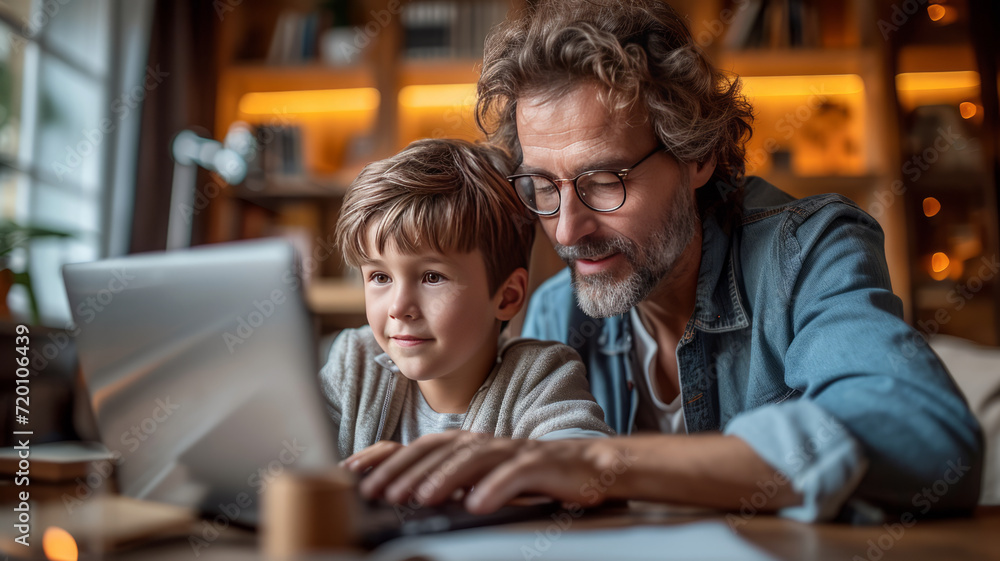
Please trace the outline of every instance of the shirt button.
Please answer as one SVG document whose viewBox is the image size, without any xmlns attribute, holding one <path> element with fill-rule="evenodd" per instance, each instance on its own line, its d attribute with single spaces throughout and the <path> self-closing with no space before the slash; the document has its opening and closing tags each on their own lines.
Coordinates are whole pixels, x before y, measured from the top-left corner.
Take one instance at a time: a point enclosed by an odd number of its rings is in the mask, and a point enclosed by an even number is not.
<svg viewBox="0 0 1000 561">
<path fill-rule="evenodd" d="M 627 382 L 627 388 L 629 392 L 633 391 L 634 387 L 634 382 L 630 380 L 628 381 Z"/>
</svg>

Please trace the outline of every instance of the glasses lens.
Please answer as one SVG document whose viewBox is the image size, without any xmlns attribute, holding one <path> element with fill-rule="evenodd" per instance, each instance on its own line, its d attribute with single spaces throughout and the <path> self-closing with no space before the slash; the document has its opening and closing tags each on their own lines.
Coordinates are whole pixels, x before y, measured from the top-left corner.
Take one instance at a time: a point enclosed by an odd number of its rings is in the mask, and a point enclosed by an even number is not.
<svg viewBox="0 0 1000 561">
<path fill-rule="evenodd" d="M 558 187 L 549 179 L 539 176 L 521 176 L 513 179 L 513 184 L 521 200 L 531 209 L 542 214 L 551 214 L 558 210 L 560 199 Z"/>
<path fill-rule="evenodd" d="M 587 205 L 596 210 L 603 211 L 618 209 L 624 203 L 625 189 L 621 179 L 616 173 L 598 171 L 581 176 L 577 181 L 577 187 L 580 197 Z"/>
</svg>

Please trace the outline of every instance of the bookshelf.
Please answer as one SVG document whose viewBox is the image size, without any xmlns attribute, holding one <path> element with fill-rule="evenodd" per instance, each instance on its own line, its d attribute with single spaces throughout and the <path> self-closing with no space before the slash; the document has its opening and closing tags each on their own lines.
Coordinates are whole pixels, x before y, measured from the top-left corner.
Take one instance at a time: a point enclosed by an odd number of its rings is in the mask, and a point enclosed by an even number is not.
<svg viewBox="0 0 1000 561">
<path fill-rule="evenodd" d="M 944 208 L 937 222 L 982 223 L 980 254 L 996 248 L 996 213 L 974 220 L 954 209 L 996 205 L 988 192 L 994 170 L 982 165 L 939 166 L 911 182 L 906 162 L 921 145 L 912 127 L 918 107 L 975 105 L 979 115 L 961 120 L 970 140 L 997 132 L 986 125 L 977 83 L 947 81 L 979 68 L 969 36 L 966 1 L 928 2 L 893 31 L 878 22 L 891 21 L 893 2 L 788 0 L 675 0 L 670 3 L 688 18 L 694 38 L 720 68 L 740 75 L 756 110 L 755 132 L 748 146 L 748 170 L 799 197 L 834 191 L 846 195 L 876 217 L 885 232 L 887 257 L 894 291 L 903 301 L 907 319 L 915 323 L 935 312 L 962 276 L 944 282 L 928 276 L 931 247 L 963 235 L 926 221 L 920 208 L 923 198 L 939 196 Z M 431 136 L 479 137 L 472 114 L 480 55 L 470 46 L 480 44 L 492 18 L 497 21 L 509 10 L 522 7 L 527 0 L 497 2 L 368 0 L 354 5 L 347 39 L 366 44 L 351 60 L 322 62 L 324 27 L 344 15 L 342 10 L 316 15 L 316 46 L 291 51 L 314 53 L 276 63 L 270 49 L 283 12 L 309 13 L 340 2 L 246 0 L 220 21 L 216 136 L 221 139 L 233 123 L 294 128 L 300 148 L 299 173 L 260 173 L 241 185 L 221 189 L 208 210 L 207 241 L 219 241 L 292 231 L 306 248 L 333 226 L 345 188 L 366 162 L 392 154 L 414 139 Z M 308 301 L 330 328 L 363 323 L 363 304 L 359 286 L 344 274 L 339 259 L 327 259 L 309 284 Z M 996 343 L 997 331 L 974 329 L 983 314 L 956 319 L 947 330 L 982 342 Z M 545 243 L 537 243 L 532 285 L 560 265 Z M 991 284 L 971 305 L 988 308 L 998 302 Z M 951 15 L 932 22 L 927 7 L 936 5 Z"/>
<path fill-rule="evenodd" d="M 996 171 L 989 149 L 998 132 L 984 117 L 986 106 L 996 107 L 996 99 L 981 99 L 996 74 L 985 74 L 974 43 L 972 5 L 960 0 L 922 2 L 901 22 L 892 1 L 824 3 L 807 0 L 721 0 L 709 6 L 691 2 L 693 33 L 721 68 L 740 74 L 757 112 L 754 135 L 748 147 L 748 170 L 799 197 L 833 191 L 850 197 L 878 220 L 885 232 L 886 250 L 894 292 L 903 299 L 906 317 L 924 334 L 949 333 L 987 344 L 1000 344 L 1000 300 L 993 280 L 977 277 L 981 260 L 997 253 Z M 818 104 L 816 90 L 828 92 Z M 970 287 L 979 290 L 967 298 Z"/>
<path fill-rule="evenodd" d="M 806 0 L 718 0 L 714 2 L 682 2 L 675 6 L 698 14 L 691 17 L 693 35 L 720 69 L 739 75 L 755 110 L 754 132 L 747 148 L 749 174 L 760 176 L 797 197 L 833 192 L 845 195 L 875 216 L 886 233 L 886 250 L 894 292 L 903 299 L 906 317 L 911 318 L 910 271 L 906 214 L 902 204 L 881 205 L 897 178 L 896 103 L 891 82 L 890 53 L 878 32 L 879 4 L 861 0 L 829 3 Z"/>
<path fill-rule="evenodd" d="M 989 29 L 989 3 L 953 2 L 937 4 L 929 14 L 907 29 L 900 29 L 889 46 L 894 64 L 899 130 L 899 161 L 903 184 L 907 188 L 906 211 L 911 238 L 909 242 L 915 322 L 922 334 L 942 333 L 960 336 L 986 345 L 1000 345 L 1000 301 L 995 264 L 1000 246 L 998 230 L 996 141 L 998 137 L 996 61 L 988 56 L 993 29 Z"/>
</svg>

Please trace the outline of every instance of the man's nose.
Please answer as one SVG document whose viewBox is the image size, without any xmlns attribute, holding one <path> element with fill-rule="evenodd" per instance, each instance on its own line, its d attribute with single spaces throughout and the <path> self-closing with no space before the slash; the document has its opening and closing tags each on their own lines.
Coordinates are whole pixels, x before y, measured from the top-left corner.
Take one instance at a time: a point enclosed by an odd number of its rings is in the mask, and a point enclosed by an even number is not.
<svg viewBox="0 0 1000 561">
<path fill-rule="evenodd" d="M 565 246 L 571 246 L 576 244 L 578 240 L 594 232 L 597 228 L 597 213 L 585 205 L 578 197 L 572 182 L 565 182 L 560 186 L 561 192 L 561 201 L 559 211 L 556 217 L 555 241 L 559 244 Z"/>
</svg>

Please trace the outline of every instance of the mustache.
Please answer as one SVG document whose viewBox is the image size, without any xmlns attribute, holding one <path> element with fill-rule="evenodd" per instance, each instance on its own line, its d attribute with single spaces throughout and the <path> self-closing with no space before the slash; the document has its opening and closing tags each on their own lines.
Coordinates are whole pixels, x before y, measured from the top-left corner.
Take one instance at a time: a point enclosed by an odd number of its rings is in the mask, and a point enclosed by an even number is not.
<svg viewBox="0 0 1000 561">
<path fill-rule="evenodd" d="M 638 254 L 638 249 L 635 243 L 625 237 L 614 237 L 597 240 L 585 241 L 572 246 L 554 245 L 554 249 L 560 258 L 566 262 L 571 263 L 580 259 L 591 260 L 607 256 L 613 253 L 621 253 L 629 262 L 633 262 Z"/>
</svg>

